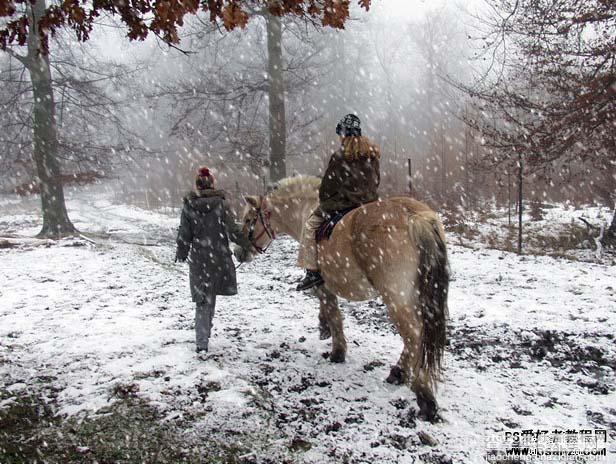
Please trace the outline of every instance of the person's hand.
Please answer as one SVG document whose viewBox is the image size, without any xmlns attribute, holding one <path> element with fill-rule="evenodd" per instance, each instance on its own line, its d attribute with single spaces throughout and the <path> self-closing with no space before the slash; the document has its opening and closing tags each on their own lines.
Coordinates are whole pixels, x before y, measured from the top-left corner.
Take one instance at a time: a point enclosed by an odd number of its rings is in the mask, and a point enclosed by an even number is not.
<svg viewBox="0 0 616 464">
<path fill-rule="evenodd" d="M 247 250 L 244 248 L 238 245 L 237 244 L 234 248 L 234 255 L 237 260 L 241 263 L 246 262 L 251 260 L 252 256 L 252 255 L 249 250 Z"/>
</svg>

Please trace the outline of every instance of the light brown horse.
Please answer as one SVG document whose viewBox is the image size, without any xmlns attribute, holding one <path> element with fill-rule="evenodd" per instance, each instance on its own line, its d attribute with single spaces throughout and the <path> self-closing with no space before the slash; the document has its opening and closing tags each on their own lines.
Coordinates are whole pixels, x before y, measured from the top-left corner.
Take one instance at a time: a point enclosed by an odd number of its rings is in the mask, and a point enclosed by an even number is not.
<svg viewBox="0 0 616 464">
<path fill-rule="evenodd" d="M 350 212 L 336 225 L 329 240 L 321 241 L 318 246 L 319 266 L 326 284 L 317 290 L 321 308 L 320 317 L 332 335 L 332 349 L 330 357 L 331 362 L 345 362 L 346 342 L 343 331 L 342 316 L 338 307 L 337 296 L 354 301 L 362 301 L 380 296 L 387 306 L 389 316 L 402 338 L 404 347 L 397 365 L 393 367 L 387 380 L 391 383 L 407 383 L 416 395 L 421 415 L 431 421 L 438 417 L 434 391 L 440 377 L 441 361 L 446 341 L 447 297 L 449 278 L 448 264 L 443 227 L 435 213 L 423 203 L 407 197 L 397 197 L 366 204 Z M 319 178 L 299 176 L 282 180 L 272 192 L 262 197 L 246 197 L 247 206 L 244 212 L 244 233 L 254 246 L 254 251 L 235 254 L 242 261 L 251 259 L 257 252 L 263 252 L 278 234 L 286 234 L 299 241 L 308 215 L 318 204 Z"/>
</svg>

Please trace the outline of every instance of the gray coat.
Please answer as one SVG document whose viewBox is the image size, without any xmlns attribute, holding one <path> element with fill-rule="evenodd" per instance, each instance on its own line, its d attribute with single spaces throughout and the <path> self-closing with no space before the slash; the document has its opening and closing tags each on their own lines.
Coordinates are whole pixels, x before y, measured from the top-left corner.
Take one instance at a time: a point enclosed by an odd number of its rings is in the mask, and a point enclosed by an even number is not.
<svg viewBox="0 0 616 464">
<path fill-rule="evenodd" d="M 240 228 L 234 221 L 223 191 L 212 189 L 198 191 L 198 193 L 192 192 L 185 196 L 178 233 L 176 259 L 183 262 L 189 257 L 190 269 L 190 285 L 192 298 L 196 303 L 203 302 L 206 294 L 227 295 L 233 295 L 237 293 L 236 274 L 229 247 L 229 239 L 245 248 L 250 246 L 248 240 L 244 237 Z"/>
</svg>

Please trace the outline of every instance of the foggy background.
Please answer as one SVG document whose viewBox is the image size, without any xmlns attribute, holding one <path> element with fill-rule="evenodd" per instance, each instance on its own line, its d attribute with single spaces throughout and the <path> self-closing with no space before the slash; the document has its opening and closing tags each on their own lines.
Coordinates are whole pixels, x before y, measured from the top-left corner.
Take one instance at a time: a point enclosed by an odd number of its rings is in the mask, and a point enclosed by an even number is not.
<svg viewBox="0 0 616 464">
<path fill-rule="evenodd" d="M 177 204 L 185 191 L 193 187 L 195 168 L 207 164 L 215 173 L 219 186 L 239 197 L 241 193 L 264 193 L 269 182 L 268 73 L 266 22 L 262 17 L 251 20 L 246 28 L 226 33 L 200 16 L 187 18 L 181 45 L 172 48 L 151 36 L 143 43 L 126 41 L 124 28 L 104 17 L 88 43 L 78 44 L 68 32 L 60 34 L 52 41 L 51 56 L 63 174 L 88 180 L 98 177 L 117 180 L 121 196 L 152 206 Z M 412 192 L 437 207 L 464 208 L 481 201 L 512 202 L 515 164 L 489 171 L 478 166 L 488 153 L 480 133 L 463 122 L 469 115 L 468 97 L 457 86 L 472 83 L 499 59 L 482 57 L 482 17 L 490 11 L 482 2 L 417 2 L 391 1 L 376 2 L 368 14 L 357 9 L 343 31 L 319 28 L 301 19 L 282 18 L 282 42 L 286 121 L 286 175 L 301 173 L 320 175 L 338 142 L 334 129 L 338 119 L 350 112 L 361 117 L 364 134 L 380 145 L 382 152 L 382 196 Z M 31 94 L 28 76 L 10 55 L 0 54 L 1 101 L 3 106 L 1 146 L 1 189 L 9 192 L 36 180 L 30 149 Z M 525 178 L 531 198 L 577 201 L 603 201 L 587 181 L 572 185 L 555 176 L 550 179 Z"/>
</svg>

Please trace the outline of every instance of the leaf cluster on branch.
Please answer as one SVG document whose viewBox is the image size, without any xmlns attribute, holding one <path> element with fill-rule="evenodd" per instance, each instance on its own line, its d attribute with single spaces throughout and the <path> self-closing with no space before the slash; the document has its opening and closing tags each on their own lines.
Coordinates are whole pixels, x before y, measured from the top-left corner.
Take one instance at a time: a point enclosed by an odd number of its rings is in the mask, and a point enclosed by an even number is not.
<svg viewBox="0 0 616 464">
<path fill-rule="evenodd" d="M 232 30 L 238 27 L 243 28 L 250 20 L 250 11 L 266 9 L 272 14 L 278 16 L 290 15 L 318 21 L 324 26 L 343 28 L 348 17 L 351 0 L 141 0 L 94 0 L 87 2 L 76 0 L 60 0 L 48 7 L 39 23 L 43 52 L 47 52 L 49 34 L 53 35 L 59 28 L 66 27 L 72 29 L 80 41 L 87 41 L 95 23 L 104 14 L 119 18 L 128 29 L 127 36 L 132 40 L 143 40 L 151 33 L 172 44 L 177 44 L 180 39 L 178 29 L 184 25 L 184 16 L 191 14 L 196 14 L 200 11 L 206 13 L 212 23 L 221 24 L 226 30 Z M 0 18 L 6 18 L 0 29 L 0 48 L 5 49 L 12 44 L 25 45 L 30 29 L 25 7 L 36 0 L 0 0 Z M 370 6 L 371 0 L 358 0 L 358 4 L 367 11 Z"/>
</svg>

